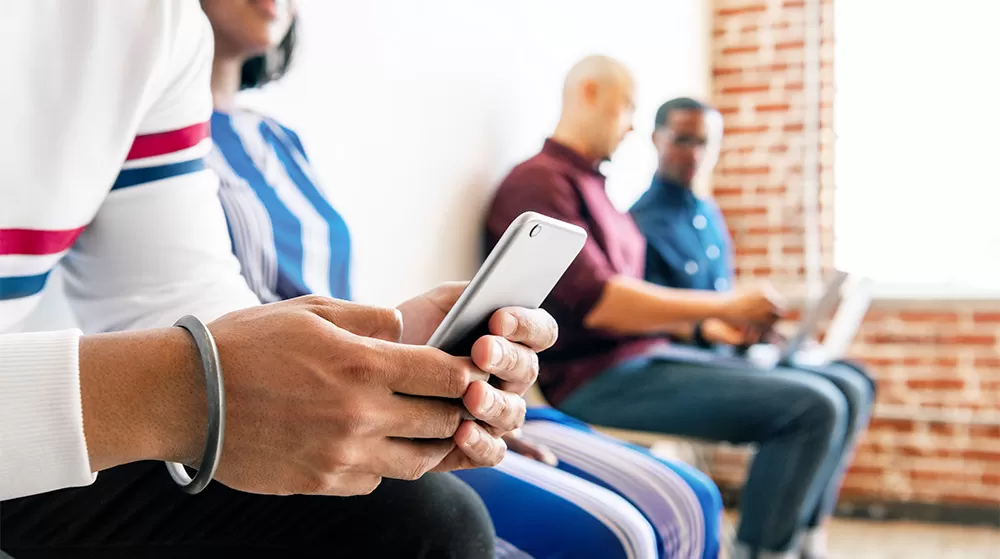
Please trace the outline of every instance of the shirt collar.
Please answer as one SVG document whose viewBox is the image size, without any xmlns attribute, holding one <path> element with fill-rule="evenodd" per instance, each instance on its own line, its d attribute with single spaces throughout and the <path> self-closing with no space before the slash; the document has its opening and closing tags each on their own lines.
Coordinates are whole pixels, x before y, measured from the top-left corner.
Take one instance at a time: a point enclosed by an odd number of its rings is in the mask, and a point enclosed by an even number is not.
<svg viewBox="0 0 1000 559">
<path fill-rule="evenodd" d="M 671 203 L 678 204 L 695 205 L 698 200 L 691 188 L 670 179 L 664 178 L 657 174 L 652 178 L 651 188 L 660 194 L 662 198 Z"/>
<path fill-rule="evenodd" d="M 604 176 L 595 166 L 590 160 L 571 148 L 551 138 L 546 139 L 542 149 L 542 153 L 571 164 L 575 168 L 583 172 L 589 173 L 603 178 Z"/>
</svg>

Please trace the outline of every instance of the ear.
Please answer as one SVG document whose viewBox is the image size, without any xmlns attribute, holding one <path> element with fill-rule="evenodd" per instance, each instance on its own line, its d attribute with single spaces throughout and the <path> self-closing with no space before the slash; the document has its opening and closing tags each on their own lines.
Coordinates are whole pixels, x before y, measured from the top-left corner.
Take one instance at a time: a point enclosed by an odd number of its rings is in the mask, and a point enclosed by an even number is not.
<svg viewBox="0 0 1000 559">
<path fill-rule="evenodd" d="M 598 91 L 599 87 L 596 81 L 592 80 L 585 80 L 582 85 L 582 92 L 584 100 L 589 104 L 595 104 L 598 96 Z"/>
<path fill-rule="evenodd" d="M 659 151 L 661 147 L 661 145 L 665 140 L 665 134 L 661 128 L 657 127 L 654 130 L 651 136 L 652 142 L 655 148 Z"/>
</svg>

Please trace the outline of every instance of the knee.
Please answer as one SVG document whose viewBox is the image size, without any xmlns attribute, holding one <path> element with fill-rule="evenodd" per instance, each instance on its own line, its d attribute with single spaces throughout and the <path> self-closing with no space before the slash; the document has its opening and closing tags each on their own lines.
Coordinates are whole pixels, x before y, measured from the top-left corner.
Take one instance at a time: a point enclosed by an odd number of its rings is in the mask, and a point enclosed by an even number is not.
<svg viewBox="0 0 1000 559">
<path fill-rule="evenodd" d="M 400 515 L 424 551 L 421 557 L 472 558 L 494 558 L 495 532 L 489 514 L 482 500 L 469 486 L 451 474 L 426 474 L 418 483 L 420 488 L 413 501 L 414 509 Z"/>
<path fill-rule="evenodd" d="M 853 363 L 839 363 L 837 366 L 841 367 L 845 373 L 845 377 L 848 381 L 852 390 L 856 396 L 859 406 L 870 406 L 874 404 L 877 388 L 877 384 L 868 372 L 861 365 Z"/>
<path fill-rule="evenodd" d="M 815 379 L 804 392 L 799 400 L 802 411 L 797 418 L 800 427 L 815 433 L 826 438 L 835 439 L 843 436 L 847 429 L 850 407 L 846 396 L 835 384 L 824 379 Z"/>
<path fill-rule="evenodd" d="M 831 379 L 841 391 L 848 402 L 850 417 L 853 425 L 860 417 L 868 415 L 874 403 L 875 383 L 862 369 L 843 363 L 838 363 L 830 366 L 833 377 Z"/>
</svg>

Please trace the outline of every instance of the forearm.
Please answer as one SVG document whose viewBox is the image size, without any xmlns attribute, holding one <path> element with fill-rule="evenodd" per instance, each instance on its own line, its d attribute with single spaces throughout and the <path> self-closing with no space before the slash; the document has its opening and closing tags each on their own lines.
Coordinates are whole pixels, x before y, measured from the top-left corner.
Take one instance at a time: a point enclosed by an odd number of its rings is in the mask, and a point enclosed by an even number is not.
<svg viewBox="0 0 1000 559">
<path fill-rule="evenodd" d="M 188 334 L 180 328 L 171 328 L 81 337 L 80 342 L 80 387 L 83 410 L 83 423 L 92 472 L 140 460 L 166 460 L 192 464 L 200 457 L 199 452 L 206 433 L 206 408 L 204 381 L 197 351 Z"/>
<path fill-rule="evenodd" d="M 696 322 L 722 315 L 726 301 L 726 295 L 714 292 L 665 288 L 648 282 L 617 275 L 607 282 L 600 298 L 595 306 L 585 319 L 585 324 L 591 328 L 607 330 L 624 334 L 643 334 L 684 332 L 678 325 L 692 329 Z"/>
</svg>

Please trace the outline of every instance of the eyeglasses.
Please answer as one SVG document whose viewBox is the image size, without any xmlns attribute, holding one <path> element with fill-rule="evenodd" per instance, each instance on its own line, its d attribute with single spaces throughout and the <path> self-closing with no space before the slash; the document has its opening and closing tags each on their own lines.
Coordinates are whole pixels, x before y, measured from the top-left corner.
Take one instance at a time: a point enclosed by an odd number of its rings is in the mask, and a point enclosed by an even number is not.
<svg viewBox="0 0 1000 559">
<path fill-rule="evenodd" d="M 678 147 L 689 148 L 705 148 L 708 142 L 707 138 L 693 135 L 680 135 L 676 136 L 672 136 L 670 140 L 672 144 Z"/>
</svg>

